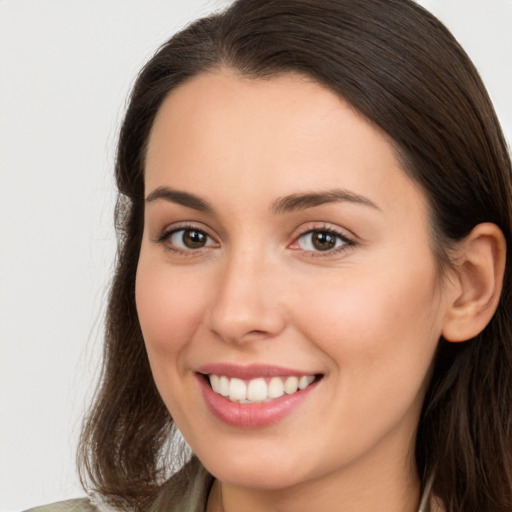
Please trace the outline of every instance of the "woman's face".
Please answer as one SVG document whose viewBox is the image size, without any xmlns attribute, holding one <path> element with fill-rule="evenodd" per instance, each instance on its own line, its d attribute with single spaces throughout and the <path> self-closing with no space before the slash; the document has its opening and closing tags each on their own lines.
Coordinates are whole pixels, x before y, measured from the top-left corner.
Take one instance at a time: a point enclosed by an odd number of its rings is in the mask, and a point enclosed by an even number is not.
<svg viewBox="0 0 512 512">
<path fill-rule="evenodd" d="M 138 313 L 155 382 L 164 401 L 187 441 L 206 467 L 223 482 L 247 487 L 277 489 L 346 472 L 410 471 L 415 432 L 433 358 L 447 308 L 446 292 L 437 275 L 430 241 L 425 197 L 401 168 L 388 139 L 334 93 L 304 77 L 292 74 L 265 80 L 244 79 L 228 69 L 196 77 L 170 94 L 157 115 L 149 140 L 145 172 L 146 199 L 144 232 L 137 275 L 136 298 Z"/>
</svg>

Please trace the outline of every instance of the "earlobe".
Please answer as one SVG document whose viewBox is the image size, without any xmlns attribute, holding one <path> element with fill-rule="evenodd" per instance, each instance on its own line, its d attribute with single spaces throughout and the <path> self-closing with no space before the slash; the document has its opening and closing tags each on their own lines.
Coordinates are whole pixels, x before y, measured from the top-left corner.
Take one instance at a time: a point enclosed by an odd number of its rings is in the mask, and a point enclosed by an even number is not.
<svg viewBox="0 0 512 512">
<path fill-rule="evenodd" d="M 506 260 L 506 244 L 502 231 L 493 223 L 483 223 L 476 226 L 471 232 L 461 243 L 459 256 L 453 286 L 453 296 L 449 305 L 442 332 L 443 337 L 449 342 L 460 342 L 468 340 L 476 336 L 484 329 L 491 319 L 498 305 L 501 292 Z"/>
</svg>

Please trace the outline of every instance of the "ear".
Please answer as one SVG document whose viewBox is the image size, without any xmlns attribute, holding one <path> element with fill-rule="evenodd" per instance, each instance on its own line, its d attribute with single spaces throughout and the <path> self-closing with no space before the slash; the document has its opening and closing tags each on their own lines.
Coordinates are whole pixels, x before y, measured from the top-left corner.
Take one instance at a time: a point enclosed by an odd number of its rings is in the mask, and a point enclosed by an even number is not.
<svg viewBox="0 0 512 512">
<path fill-rule="evenodd" d="M 488 324 L 497 308 L 501 292 L 506 260 L 506 243 L 503 233 L 495 224 L 483 223 L 476 226 L 471 232 L 460 244 L 457 266 L 451 284 L 453 293 L 449 300 L 449 305 L 443 326 L 442 335 L 448 342 L 459 342 L 468 340 L 479 334 Z"/>
</svg>

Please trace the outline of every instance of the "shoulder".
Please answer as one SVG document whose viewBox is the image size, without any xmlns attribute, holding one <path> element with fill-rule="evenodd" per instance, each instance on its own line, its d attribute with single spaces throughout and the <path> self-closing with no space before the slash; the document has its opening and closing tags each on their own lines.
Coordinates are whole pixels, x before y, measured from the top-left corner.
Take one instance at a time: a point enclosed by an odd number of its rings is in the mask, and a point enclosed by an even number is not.
<svg viewBox="0 0 512 512">
<path fill-rule="evenodd" d="M 26 512 L 97 512 L 98 510 L 95 506 L 91 504 L 87 498 L 83 498 L 81 499 L 74 499 L 55 503 L 37 507 L 24 511 Z"/>
</svg>

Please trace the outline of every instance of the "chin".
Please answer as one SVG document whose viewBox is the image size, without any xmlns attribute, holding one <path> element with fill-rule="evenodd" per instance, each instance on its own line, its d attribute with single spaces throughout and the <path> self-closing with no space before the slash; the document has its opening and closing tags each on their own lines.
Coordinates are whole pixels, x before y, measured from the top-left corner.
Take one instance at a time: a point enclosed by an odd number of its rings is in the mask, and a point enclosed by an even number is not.
<svg viewBox="0 0 512 512">
<path fill-rule="evenodd" d="M 286 461 L 281 458 L 267 454 L 262 457 L 225 457 L 212 462 L 208 461 L 202 461 L 208 471 L 216 478 L 222 482 L 229 485 L 246 488 L 251 488 L 263 490 L 277 490 L 292 487 L 308 478 L 297 469 L 301 466 L 295 461 Z"/>
</svg>

